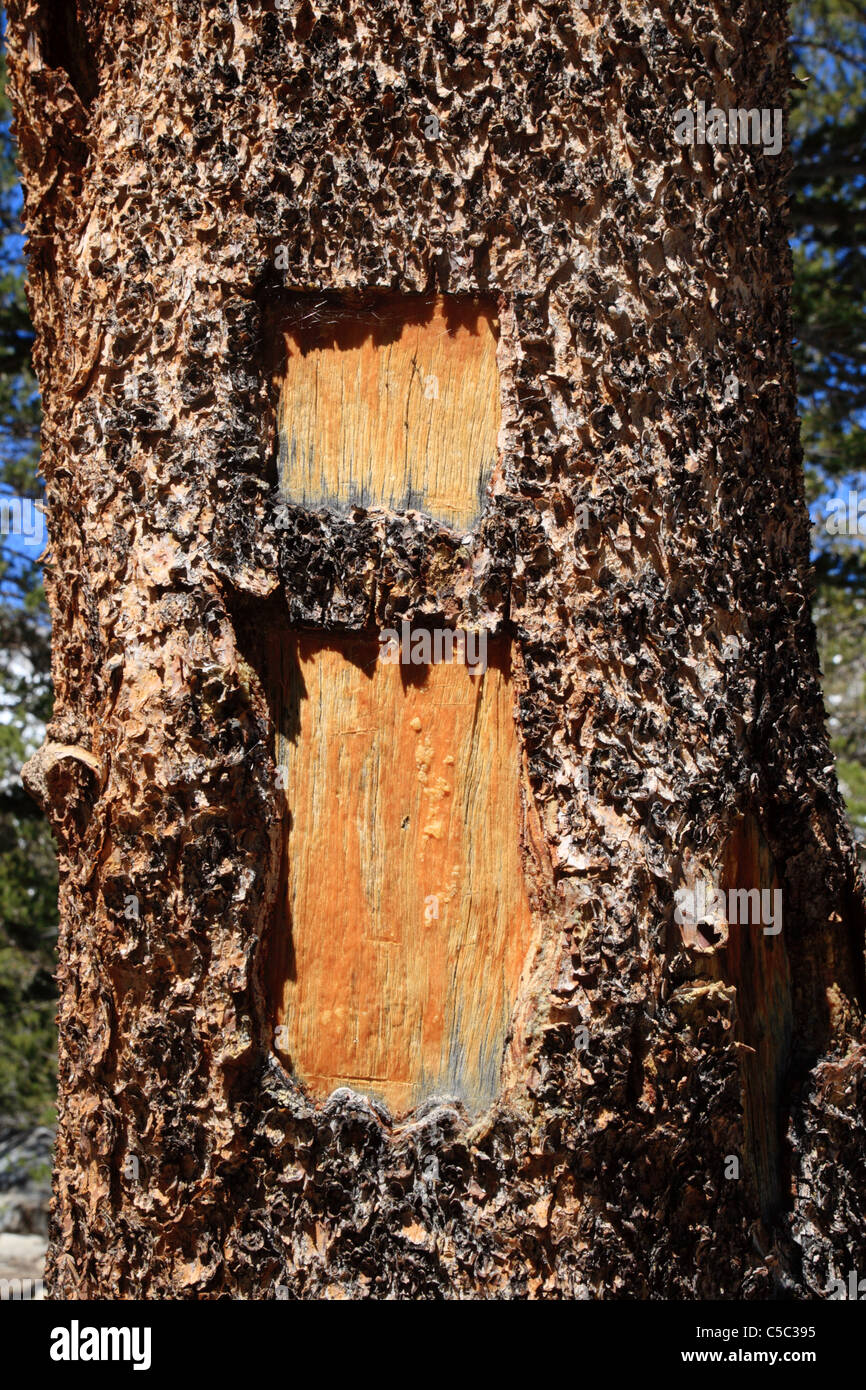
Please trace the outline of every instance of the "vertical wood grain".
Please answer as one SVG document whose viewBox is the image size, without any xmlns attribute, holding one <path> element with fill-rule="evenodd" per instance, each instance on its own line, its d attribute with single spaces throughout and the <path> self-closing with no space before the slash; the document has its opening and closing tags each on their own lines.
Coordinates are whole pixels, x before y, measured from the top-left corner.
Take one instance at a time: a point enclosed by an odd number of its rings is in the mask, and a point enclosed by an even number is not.
<svg viewBox="0 0 866 1390">
<path fill-rule="evenodd" d="M 500 409 L 496 349 L 498 321 L 492 304 L 462 298 L 383 295 L 362 309 L 302 295 L 282 321 L 285 350 L 279 413 L 281 490 L 288 499 L 310 505 L 359 505 L 421 511 L 453 528 L 466 528 L 480 517 L 485 490 L 497 456 Z"/>
<path fill-rule="evenodd" d="M 278 757 L 284 767 L 290 820 L 286 843 L 289 940 L 272 958 L 276 1022 L 285 1025 L 283 1058 L 317 1094 L 345 1085 L 376 1094 L 398 1112 L 435 1093 L 456 1094 L 476 1108 L 493 1098 L 521 970 L 533 934 L 521 859 L 522 821 L 518 756 L 506 644 L 489 643 L 487 672 L 475 675 L 459 662 L 409 668 L 379 662 L 376 642 L 295 634 L 283 654 L 283 715 Z"/>
</svg>

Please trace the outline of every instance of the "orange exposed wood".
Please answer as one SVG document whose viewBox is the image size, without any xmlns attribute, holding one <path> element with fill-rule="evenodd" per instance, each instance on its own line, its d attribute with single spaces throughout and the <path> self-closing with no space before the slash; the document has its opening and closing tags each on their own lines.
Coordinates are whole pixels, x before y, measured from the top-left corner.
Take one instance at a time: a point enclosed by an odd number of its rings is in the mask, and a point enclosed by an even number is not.
<svg viewBox="0 0 866 1390">
<path fill-rule="evenodd" d="M 375 641 L 292 635 L 283 647 L 283 706 L 277 759 L 286 770 L 289 929 L 271 957 L 271 984 L 276 1003 L 277 1051 L 318 1095 L 344 1085 L 382 1097 L 397 1112 L 445 1091 L 479 1108 L 496 1094 L 504 1046 L 521 971 L 533 934 L 521 859 L 522 823 L 518 755 L 506 645 L 489 643 L 487 672 L 473 675 L 462 663 L 418 667 L 382 664 Z"/>
<path fill-rule="evenodd" d="M 493 305 L 462 298 L 383 295 L 362 307 L 300 295 L 281 322 L 286 349 L 279 414 L 281 488 L 289 499 L 314 506 L 355 504 L 424 512 L 447 525 L 464 529 L 479 518 L 486 486 L 495 462 L 500 421 L 499 383 L 496 355 L 498 323 Z"/>
</svg>

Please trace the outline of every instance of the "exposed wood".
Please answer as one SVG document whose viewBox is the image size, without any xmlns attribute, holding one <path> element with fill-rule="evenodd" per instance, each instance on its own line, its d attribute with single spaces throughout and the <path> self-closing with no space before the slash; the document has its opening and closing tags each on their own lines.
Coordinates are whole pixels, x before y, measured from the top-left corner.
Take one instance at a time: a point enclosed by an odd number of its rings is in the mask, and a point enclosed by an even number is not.
<svg viewBox="0 0 866 1390">
<path fill-rule="evenodd" d="M 311 506 L 352 504 L 419 510 L 453 528 L 466 528 L 478 519 L 496 457 L 500 415 L 496 346 L 498 325 L 495 309 L 489 302 L 457 297 L 380 295 L 359 305 L 346 305 L 334 296 L 294 296 L 282 323 L 286 350 L 280 405 L 280 481 L 285 497 Z"/>
<path fill-rule="evenodd" d="M 703 884 L 707 894 L 719 894 L 700 929 L 686 927 L 684 933 L 708 977 L 722 986 L 734 1008 L 732 1030 L 739 1052 L 744 1112 L 743 1157 L 749 1168 L 763 1214 L 768 1220 L 783 1198 L 781 1151 L 783 1136 L 779 1122 L 786 1074 L 789 1067 L 793 1024 L 790 963 L 784 928 L 784 896 L 770 849 L 756 822 L 751 817 L 733 827 L 721 862 L 718 886 Z"/>
<path fill-rule="evenodd" d="M 757 919 L 754 912 L 744 922 L 742 910 L 730 914 L 728 937 L 722 956 L 723 977 L 736 988 L 737 1038 L 742 1044 L 741 1054 L 744 1106 L 744 1147 L 747 1160 L 752 1165 L 763 1217 L 770 1220 L 784 1199 L 784 1174 L 781 1155 L 785 1135 L 780 1118 L 790 1059 L 793 1025 L 790 964 L 784 922 L 784 897 L 770 849 L 754 820 L 749 819 L 735 829 L 726 848 L 722 879 L 730 902 L 733 891 L 742 905 L 744 894 L 761 894 L 762 916 Z M 768 899 L 778 907 L 780 919 L 768 928 L 769 917 L 764 910 Z"/>
<path fill-rule="evenodd" d="M 273 951 L 273 982 L 281 1051 L 293 1069 L 319 1095 L 347 1085 L 383 1099 L 398 1112 L 436 1093 L 456 1096 L 477 1111 L 497 1092 L 504 1044 L 521 970 L 534 935 L 521 862 L 522 820 L 517 747 L 507 645 L 489 643 L 487 671 L 474 673 L 460 661 L 422 667 L 383 663 L 375 641 L 294 637 L 286 654 L 284 702 L 278 762 L 286 768 L 289 922 L 284 948 Z"/>
</svg>

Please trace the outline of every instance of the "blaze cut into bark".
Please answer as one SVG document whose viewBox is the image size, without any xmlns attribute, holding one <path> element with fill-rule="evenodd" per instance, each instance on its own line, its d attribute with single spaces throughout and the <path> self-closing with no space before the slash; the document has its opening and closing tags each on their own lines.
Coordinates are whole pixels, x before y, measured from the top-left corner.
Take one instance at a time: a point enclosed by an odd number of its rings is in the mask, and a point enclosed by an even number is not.
<svg viewBox="0 0 866 1390">
<path fill-rule="evenodd" d="M 752 1165 L 763 1213 L 769 1215 L 782 1198 L 780 1110 L 791 1045 L 792 1017 L 790 965 L 783 931 L 767 934 L 762 923 L 729 921 L 723 968 L 725 977 L 737 990 L 738 1036 L 743 1045 L 742 1062 L 745 1150 Z M 768 845 L 753 820 L 748 818 L 733 834 L 726 848 L 723 881 L 729 891 L 774 894 L 779 892 L 779 882 Z"/>
<path fill-rule="evenodd" d="M 455 661 L 421 667 L 383 664 L 375 641 L 295 635 L 286 650 L 278 763 L 286 768 L 288 927 L 270 955 L 278 1049 L 298 1076 L 320 1095 L 346 1085 L 378 1096 L 397 1111 L 444 1091 L 478 1110 L 495 1096 L 521 969 L 534 933 L 521 864 L 521 809 L 519 764 L 507 643 L 491 643 L 483 674 Z"/>
<path fill-rule="evenodd" d="M 463 529 L 477 520 L 496 457 L 500 415 L 496 349 L 498 322 L 493 304 L 465 297 L 380 295 L 360 305 L 346 305 L 334 297 L 294 296 L 283 325 L 286 353 L 280 409 L 280 476 L 285 497 L 309 505 L 358 505 L 420 510 L 450 526 Z"/>
</svg>

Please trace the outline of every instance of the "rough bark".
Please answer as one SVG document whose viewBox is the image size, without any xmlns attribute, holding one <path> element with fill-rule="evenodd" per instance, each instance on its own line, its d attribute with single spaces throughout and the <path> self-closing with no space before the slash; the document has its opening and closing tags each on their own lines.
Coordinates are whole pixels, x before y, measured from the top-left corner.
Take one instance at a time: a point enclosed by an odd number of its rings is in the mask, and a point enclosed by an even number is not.
<svg viewBox="0 0 866 1390">
<path fill-rule="evenodd" d="M 864 904 L 826 740 L 810 604 L 809 548 L 791 374 L 783 154 L 674 143 L 674 111 L 701 99 L 727 107 L 784 107 L 788 80 L 783 4 L 558 3 L 234 3 L 11 0 L 9 14 L 12 84 L 26 198 L 49 516 L 56 714 L 29 780 L 50 814 L 61 864 L 60 1089 L 49 1277 L 52 1297 L 721 1297 L 823 1296 L 832 1278 L 864 1269 Z M 274 1054 L 265 960 L 281 929 L 284 796 L 275 779 L 275 716 L 264 636 L 284 626 L 373 635 L 405 618 L 487 629 L 512 641 L 526 821 L 525 868 L 539 944 L 520 989 L 499 1097 L 480 1117 L 442 1095 L 399 1117 L 358 1093 L 310 1094 Z M 499 305 L 503 432 L 499 477 L 469 538 L 420 513 L 302 507 L 280 498 L 273 320 L 295 292 L 367 293 L 479 296 Z M 716 922 L 678 925 L 674 894 L 703 880 L 783 890 L 782 935 Z M 740 1179 L 725 1178 L 727 1155 L 741 1157 Z"/>
</svg>

